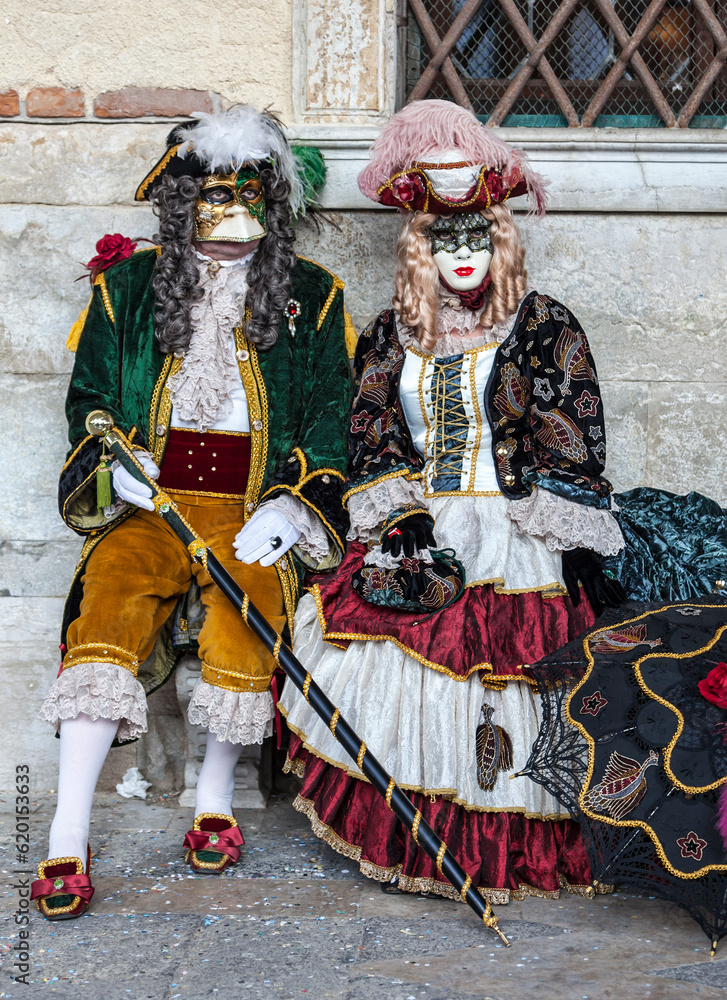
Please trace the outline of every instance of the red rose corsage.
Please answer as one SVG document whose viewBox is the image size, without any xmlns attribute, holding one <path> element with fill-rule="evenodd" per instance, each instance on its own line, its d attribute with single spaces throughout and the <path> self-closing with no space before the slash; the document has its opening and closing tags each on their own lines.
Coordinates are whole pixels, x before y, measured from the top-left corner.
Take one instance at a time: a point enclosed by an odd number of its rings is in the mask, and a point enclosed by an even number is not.
<svg viewBox="0 0 727 1000">
<path fill-rule="evenodd" d="M 89 272 L 90 279 L 93 283 L 99 274 L 115 264 L 131 256 L 137 245 L 136 241 L 132 242 L 129 238 L 117 233 L 118 234 L 107 234 L 98 241 L 96 245 L 97 254 L 85 265 Z"/>
<path fill-rule="evenodd" d="M 727 709 L 727 663 L 721 662 L 716 665 L 698 685 L 701 695 L 708 701 L 720 708 Z"/>
</svg>

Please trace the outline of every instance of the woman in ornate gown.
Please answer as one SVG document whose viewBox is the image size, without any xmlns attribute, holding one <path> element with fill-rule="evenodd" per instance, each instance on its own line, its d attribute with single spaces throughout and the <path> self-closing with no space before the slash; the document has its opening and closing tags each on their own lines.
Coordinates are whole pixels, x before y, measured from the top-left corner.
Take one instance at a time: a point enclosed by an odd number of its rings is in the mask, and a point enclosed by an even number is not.
<svg viewBox="0 0 727 1000">
<path fill-rule="evenodd" d="M 423 101 L 407 106 L 385 127 L 358 182 L 365 195 L 404 212 L 393 304 L 360 336 L 354 364 L 357 393 L 350 424 L 350 457 L 346 501 L 351 520 L 347 556 L 334 576 L 302 599 L 296 616 L 295 651 L 312 675 L 403 789 L 491 902 L 590 890 L 591 874 L 577 826 L 543 787 L 519 775 L 540 726 L 539 703 L 527 667 L 585 631 L 606 604 L 618 604 L 624 595 L 603 565 L 618 560 L 625 545 L 603 472 L 606 452 L 600 389 L 586 337 L 569 309 L 529 285 L 522 246 L 506 200 L 526 193 L 538 214 L 545 210 L 544 183 L 518 154 L 466 112 L 447 101 Z M 292 732 L 287 767 L 304 779 L 295 807 L 309 817 L 314 833 L 358 864 L 363 874 L 405 890 L 459 896 L 409 835 L 300 694 L 287 684 L 280 705 Z M 466 572 L 466 589 L 454 604 L 431 616 L 366 602 L 357 583 L 363 566 L 381 569 L 380 586 L 385 587 L 386 569 L 397 568 L 400 594 L 408 579 L 428 583 L 421 605 L 442 603 L 442 582 L 428 571 L 435 550 L 454 549 Z"/>
</svg>

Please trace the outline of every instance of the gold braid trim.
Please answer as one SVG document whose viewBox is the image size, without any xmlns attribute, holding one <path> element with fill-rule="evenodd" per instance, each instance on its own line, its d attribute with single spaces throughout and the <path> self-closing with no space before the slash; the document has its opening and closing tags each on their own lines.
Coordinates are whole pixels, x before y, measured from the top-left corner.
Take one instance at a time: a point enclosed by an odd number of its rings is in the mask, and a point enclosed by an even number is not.
<svg viewBox="0 0 727 1000">
<path fill-rule="evenodd" d="M 245 623 L 249 628 L 248 621 L 248 613 L 250 600 L 248 595 L 245 593 L 242 604 L 241 609 L 241 615 Z"/>
<path fill-rule="evenodd" d="M 306 701 L 309 701 L 309 691 L 312 680 L 311 674 L 307 672 L 302 691 L 304 697 Z"/>
<path fill-rule="evenodd" d="M 100 289 L 105 309 L 111 322 L 115 325 L 115 317 L 103 271 L 97 277 L 94 282 Z"/>
<path fill-rule="evenodd" d="M 145 200 L 145 192 L 148 187 L 165 169 L 173 157 L 177 155 L 180 144 L 171 147 L 164 156 L 147 175 L 136 190 L 135 197 L 135 201 L 141 201 Z"/>
<path fill-rule="evenodd" d="M 437 854 L 436 861 L 436 866 L 440 873 L 442 872 L 442 862 L 447 849 L 446 843 L 442 840 Z"/>
<path fill-rule="evenodd" d="M 393 811 L 391 804 L 391 800 L 392 796 L 395 786 L 395 782 L 394 777 L 390 778 L 385 796 L 387 806 Z"/>
<path fill-rule="evenodd" d="M 411 831 L 413 838 L 417 844 L 419 843 L 418 838 L 418 832 L 420 823 L 422 819 L 422 813 L 417 809 L 415 817 L 413 822 Z"/>
<path fill-rule="evenodd" d="M 279 665 L 279 655 L 283 640 L 282 641 L 282 636 L 278 635 L 272 653 L 274 659 Z"/>
<path fill-rule="evenodd" d="M 329 725 L 330 731 L 335 738 L 336 725 L 337 726 L 340 716 L 340 709 L 336 708 L 331 718 Z"/>
<path fill-rule="evenodd" d="M 357 765 L 359 770 L 363 771 L 363 763 L 367 748 L 366 744 L 362 741 L 357 758 Z"/>
<path fill-rule="evenodd" d="M 293 808 L 308 817 L 314 835 L 329 845 L 340 854 L 358 863 L 362 875 L 380 882 L 389 882 L 398 877 L 401 891 L 420 894 L 427 893 L 462 902 L 460 891 L 450 883 L 431 878 L 412 877 L 402 874 L 402 864 L 385 868 L 361 858 L 362 848 L 343 839 L 319 819 L 313 802 L 298 795 L 293 803 Z M 529 896 L 538 898 L 559 899 L 561 890 L 542 890 L 521 882 L 517 889 L 485 887 L 477 886 L 476 890 L 487 902 L 498 905 L 506 905 L 512 901 L 520 901 Z M 581 895 L 586 887 L 570 885 L 561 874 L 560 885 L 569 893 Z M 599 886 L 596 891 L 603 892 L 612 891 L 612 887 Z"/>
<path fill-rule="evenodd" d="M 468 875 L 466 878 L 460 891 L 463 901 L 467 901 L 466 900 L 467 893 L 472 884 L 472 878 Z"/>
</svg>

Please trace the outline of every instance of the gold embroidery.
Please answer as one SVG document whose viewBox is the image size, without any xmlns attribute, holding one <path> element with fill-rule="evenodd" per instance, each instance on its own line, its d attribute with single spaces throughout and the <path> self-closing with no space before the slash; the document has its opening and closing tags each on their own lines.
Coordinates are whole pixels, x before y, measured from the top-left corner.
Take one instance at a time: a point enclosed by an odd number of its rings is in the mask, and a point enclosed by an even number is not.
<svg viewBox="0 0 727 1000">
<path fill-rule="evenodd" d="M 641 620 L 656 612 L 682 606 L 682 604 L 667 604 L 657 609 L 653 608 L 634 617 L 595 631 L 584 638 L 583 647 L 588 664 L 587 670 L 566 701 L 565 709 L 567 719 L 583 736 L 587 743 L 589 759 L 586 778 L 579 794 L 579 803 L 586 815 L 601 822 L 620 827 L 637 827 L 642 829 L 651 840 L 661 863 L 671 874 L 683 879 L 698 879 L 711 870 L 722 871 L 727 870 L 727 865 L 707 865 L 691 873 L 682 872 L 672 866 L 654 830 L 645 821 L 624 819 L 619 820 L 591 811 L 585 806 L 584 801 L 591 783 L 595 766 L 595 742 L 584 727 L 571 713 L 571 704 L 578 691 L 583 687 L 592 673 L 595 663 L 590 644 L 605 632 L 612 631 Z M 643 682 L 638 665 L 647 659 L 659 656 L 677 659 L 690 658 L 708 650 L 716 643 L 727 627 L 723 626 L 704 649 L 695 650 L 684 654 L 649 653 L 634 663 L 635 675 L 643 690 L 677 714 L 679 722 L 676 733 L 665 750 L 665 770 L 668 749 L 669 756 L 683 728 L 683 716 L 670 704 L 652 693 Z M 684 790 L 690 790 L 678 782 L 669 769 L 667 773 L 672 781 Z M 721 781 L 709 786 L 705 790 L 717 787 L 727 781 L 724 777 Z M 724 608 L 723 604 L 699 606 L 707 608 Z"/>
<path fill-rule="evenodd" d="M 158 419 L 162 392 L 170 373 L 174 359 L 172 355 L 166 355 L 161 372 L 154 386 L 150 403 L 148 430 L 149 446 L 152 450 L 152 457 L 157 466 L 161 466 L 161 459 L 166 445 L 166 435 L 160 436 L 155 433 Z M 181 363 L 181 359 L 177 359 Z"/>
<path fill-rule="evenodd" d="M 236 348 L 239 354 L 242 350 L 245 360 L 238 359 L 238 366 L 247 399 L 250 423 L 253 428 L 257 420 L 262 426 L 260 431 L 251 435 L 251 448 L 250 465 L 245 496 L 245 509 L 243 517 L 243 524 L 247 522 L 256 509 L 263 480 L 267 460 L 269 437 L 269 413 L 265 386 L 259 364 L 257 348 L 245 338 L 242 329 L 238 327 L 235 331 Z M 246 323 L 251 317 L 249 306 L 246 310 Z"/>
<path fill-rule="evenodd" d="M 201 491 L 197 490 L 183 490 L 175 488 L 169 492 L 171 492 L 184 496 L 186 495 L 212 497 L 232 500 L 241 503 L 244 499 L 244 494 L 231 494 Z"/>
<path fill-rule="evenodd" d="M 136 677 L 139 665 L 139 661 L 136 655 L 122 647 L 107 643 L 99 642 L 81 643 L 66 654 L 63 663 L 63 670 L 69 669 L 81 663 L 93 663 L 97 662 L 113 664 L 125 668 Z M 86 653 L 87 650 L 100 650 L 102 655 Z M 122 656 L 111 656 L 107 655 L 109 650 Z"/>
</svg>

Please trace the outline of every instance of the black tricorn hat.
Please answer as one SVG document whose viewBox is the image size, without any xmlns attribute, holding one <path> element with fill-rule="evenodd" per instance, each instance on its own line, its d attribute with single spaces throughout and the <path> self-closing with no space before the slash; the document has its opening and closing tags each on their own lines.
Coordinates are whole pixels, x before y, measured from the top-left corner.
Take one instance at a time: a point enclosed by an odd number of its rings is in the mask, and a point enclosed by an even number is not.
<svg viewBox="0 0 727 1000">
<path fill-rule="evenodd" d="M 190 149 L 180 156 L 179 153 L 181 146 L 190 140 L 184 133 L 199 126 L 199 122 L 190 121 L 175 126 L 167 136 L 165 153 L 148 173 L 137 189 L 135 195 L 135 201 L 141 201 L 148 200 L 151 192 L 164 176 L 171 176 L 177 178 L 185 176 L 200 178 L 210 173 L 209 169 Z"/>
</svg>

